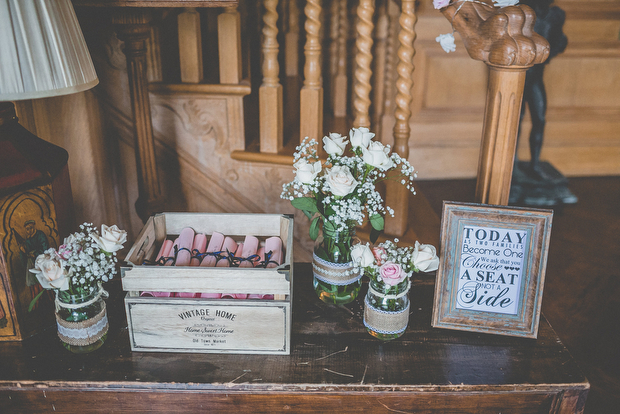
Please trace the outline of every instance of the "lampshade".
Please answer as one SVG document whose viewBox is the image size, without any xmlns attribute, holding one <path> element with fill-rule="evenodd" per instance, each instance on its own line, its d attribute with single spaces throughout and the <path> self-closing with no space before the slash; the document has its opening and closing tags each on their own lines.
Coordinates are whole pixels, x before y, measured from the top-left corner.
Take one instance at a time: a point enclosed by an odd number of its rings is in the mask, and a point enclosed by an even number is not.
<svg viewBox="0 0 620 414">
<path fill-rule="evenodd" d="M 86 90 L 94 86 L 99 82 L 82 33 L 70 0 L 0 0 L 0 101 L 9 101 L 39 98 L 69 94 Z"/>
</svg>

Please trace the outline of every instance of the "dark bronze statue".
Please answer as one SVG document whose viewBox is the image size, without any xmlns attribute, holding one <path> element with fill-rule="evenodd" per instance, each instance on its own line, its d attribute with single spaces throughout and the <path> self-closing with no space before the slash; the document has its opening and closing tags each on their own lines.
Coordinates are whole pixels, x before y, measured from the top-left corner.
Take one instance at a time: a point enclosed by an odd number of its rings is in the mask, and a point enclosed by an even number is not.
<svg viewBox="0 0 620 414">
<path fill-rule="evenodd" d="M 543 80 L 544 68 L 555 56 L 564 51 L 567 45 L 567 39 L 562 30 L 565 19 L 565 12 L 557 6 L 549 7 L 553 0 L 522 0 L 521 4 L 529 5 L 536 13 L 536 21 L 533 30 L 548 40 L 550 47 L 550 55 L 544 63 L 535 65 L 527 70 L 521 112 L 521 120 L 525 111 L 526 103 L 529 108 L 531 117 L 532 127 L 529 140 L 531 157 L 530 165 L 531 173 L 544 177 L 539 161 L 543 140 L 547 102 L 546 93 Z"/>
<path fill-rule="evenodd" d="M 546 206 L 564 203 L 573 203 L 577 201 L 576 197 L 568 190 L 566 178 L 548 163 L 539 161 L 543 142 L 546 120 L 547 100 L 543 77 L 546 65 L 556 56 L 564 51 L 568 42 L 567 38 L 563 32 L 563 27 L 565 20 L 565 12 L 557 6 L 551 6 L 554 0 L 521 0 L 521 4 L 530 6 L 536 14 L 536 21 L 534 27 L 534 31 L 542 36 L 550 43 L 550 53 L 548 58 L 543 64 L 536 64 L 527 70 L 524 91 L 519 128 L 520 136 L 521 122 L 527 105 L 530 113 L 532 126 L 529 139 L 529 143 L 531 158 L 529 162 L 516 162 L 513 177 L 513 189 L 510 199 L 510 203 L 520 203 L 529 205 Z"/>
</svg>

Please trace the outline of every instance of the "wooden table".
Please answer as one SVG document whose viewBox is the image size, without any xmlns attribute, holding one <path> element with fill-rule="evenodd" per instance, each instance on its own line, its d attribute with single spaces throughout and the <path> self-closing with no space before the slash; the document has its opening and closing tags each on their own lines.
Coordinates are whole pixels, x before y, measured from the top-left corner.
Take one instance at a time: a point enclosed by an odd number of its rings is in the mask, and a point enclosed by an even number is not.
<svg viewBox="0 0 620 414">
<path fill-rule="evenodd" d="M 321 303 L 312 290 L 309 264 L 295 264 L 292 351 L 290 356 L 152 353 L 131 353 L 119 280 L 108 285 L 111 295 L 108 301 L 110 331 L 106 345 L 92 354 L 74 355 L 62 348 L 54 328 L 25 341 L 0 344 L 0 413 L 25 412 L 216 412 L 245 411 L 258 413 L 328 411 L 343 413 L 366 411 L 376 413 L 570 413 L 583 411 L 589 384 L 547 321 L 542 318 L 538 340 L 434 329 L 430 327 L 433 287 L 433 278 L 417 278 L 411 292 L 412 308 L 408 331 L 397 340 L 383 344 L 366 333 L 362 321 L 361 297 L 352 304 L 340 307 Z"/>
</svg>

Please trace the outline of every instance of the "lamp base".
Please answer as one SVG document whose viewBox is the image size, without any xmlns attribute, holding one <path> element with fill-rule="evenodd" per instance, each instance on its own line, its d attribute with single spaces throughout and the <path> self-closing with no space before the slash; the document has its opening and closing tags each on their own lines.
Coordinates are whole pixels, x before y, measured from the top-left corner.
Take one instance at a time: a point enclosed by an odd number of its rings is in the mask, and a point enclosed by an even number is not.
<svg viewBox="0 0 620 414">
<path fill-rule="evenodd" d="M 73 226 L 73 207 L 67 163 L 68 155 L 65 150 L 41 139 L 32 134 L 18 123 L 13 104 L 8 102 L 0 102 L 0 341 L 22 340 L 54 324 L 54 316 L 51 294 L 44 294 L 31 312 L 27 312 L 30 302 L 42 289 L 31 269 L 37 256 L 52 247 L 57 248 Z"/>
</svg>

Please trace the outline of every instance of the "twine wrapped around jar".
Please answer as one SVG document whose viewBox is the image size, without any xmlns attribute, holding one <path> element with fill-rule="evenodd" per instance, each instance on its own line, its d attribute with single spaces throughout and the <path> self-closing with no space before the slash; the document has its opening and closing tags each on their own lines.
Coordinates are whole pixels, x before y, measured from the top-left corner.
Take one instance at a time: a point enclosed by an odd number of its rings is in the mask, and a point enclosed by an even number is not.
<svg viewBox="0 0 620 414">
<path fill-rule="evenodd" d="M 360 271 L 353 266 L 353 262 L 343 263 L 334 263 L 323 260 L 315 254 L 313 254 L 313 273 L 314 277 L 326 283 L 339 286 L 348 285 L 359 281 L 362 276 Z"/>
<path fill-rule="evenodd" d="M 66 344 L 75 347 L 86 347 L 102 340 L 107 333 L 109 328 L 106 305 L 103 299 L 108 297 L 108 293 L 101 288 L 97 293 L 93 294 L 88 300 L 80 303 L 68 303 L 60 299 L 57 293 L 55 302 L 57 326 L 59 338 Z M 100 305 L 100 310 L 94 315 L 79 321 L 72 321 L 60 315 L 79 313 L 86 315 L 85 309 L 96 304 Z"/>
<path fill-rule="evenodd" d="M 408 293 L 412 283 L 408 280 L 406 287 L 394 295 L 386 294 L 375 289 L 372 283 L 369 284 L 369 289 L 365 298 L 364 315 L 364 324 L 369 331 L 379 335 L 372 335 L 384 340 L 394 339 L 404 333 L 408 325 L 410 304 L 408 297 Z M 372 303 L 383 303 L 384 306 L 379 307 Z M 390 306 L 395 310 L 389 310 Z"/>
</svg>

